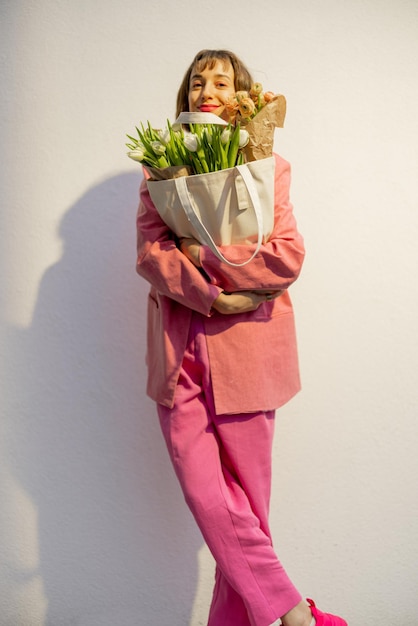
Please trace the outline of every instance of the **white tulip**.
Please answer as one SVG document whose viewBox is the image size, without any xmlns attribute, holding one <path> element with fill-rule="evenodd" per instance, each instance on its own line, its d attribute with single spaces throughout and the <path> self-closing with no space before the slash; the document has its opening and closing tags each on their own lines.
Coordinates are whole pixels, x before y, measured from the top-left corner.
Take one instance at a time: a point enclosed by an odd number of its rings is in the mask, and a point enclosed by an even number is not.
<svg viewBox="0 0 418 626">
<path fill-rule="evenodd" d="M 223 131 L 220 138 L 222 143 L 225 144 L 229 142 L 231 137 L 231 129 L 227 128 L 223 130 Z"/>
<path fill-rule="evenodd" d="M 184 137 L 184 144 L 187 149 L 192 152 L 196 152 L 198 150 L 198 146 L 199 144 L 197 135 L 192 133 L 186 133 Z"/>
<path fill-rule="evenodd" d="M 170 131 L 168 129 L 158 130 L 158 135 L 159 135 L 161 143 L 166 146 L 170 141 L 171 137 L 170 135 Z"/>
<path fill-rule="evenodd" d="M 248 144 L 249 140 L 249 132 L 244 129 L 240 129 L 239 134 L 239 148 L 243 148 L 244 147 Z"/>
<path fill-rule="evenodd" d="M 134 160 L 139 162 L 143 161 L 145 155 L 144 150 L 140 147 L 138 147 L 133 150 L 127 153 L 128 157 Z"/>
<path fill-rule="evenodd" d="M 153 141 L 152 143 L 151 141 L 151 146 L 156 155 L 162 155 L 165 153 L 166 149 L 166 148 L 161 142 L 157 141 Z"/>
</svg>

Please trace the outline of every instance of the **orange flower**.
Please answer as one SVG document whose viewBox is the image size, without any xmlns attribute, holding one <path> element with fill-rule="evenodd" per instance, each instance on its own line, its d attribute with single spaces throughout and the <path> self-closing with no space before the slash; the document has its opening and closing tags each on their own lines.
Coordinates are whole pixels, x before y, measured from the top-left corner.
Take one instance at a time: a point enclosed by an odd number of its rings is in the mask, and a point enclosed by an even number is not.
<svg viewBox="0 0 418 626">
<path fill-rule="evenodd" d="M 253 101 L 250 97 L 246 97 L 248 98 L 243 98 L 239 101 L 238 106 L 239 112 L 243 118 L 250 118 L 254 113 L 256 109 L 255 105 Z"/>
<path fill-rule="evenodd" d="M 233 114 L 237 112 L 238 110 L 238 102 L 235 96 L 232 96 L 225 101 L 225 106 L 226 110 L 229 114 Z"/>
<path fill-rule="evenodd" d="M 244 99 L 248 98 L 248 92 L 246 91 L 237 91 L 234 96 L 239 103 L 242 99 Z"/>
<path fill-rule="evenodd" d="M 234 123 L 238 112 L 238 102 L 235 97 L 236 96 L 231 96 L 225 103 L 225 110 L 227 118 L 231 123 Z"/>
<path fill-rule="evenodd" d="M 261 83 L 257 82 L 252 85 L 249 94 L 256 102 L 257 100 L 259 95 L 262 94 L 263 88 Z"/>
<path fill-rule="evenodd" d="M 271 101 L 275 96 L 275 94 L 273 92 L 269 91 L 264 93 L 264 97 L 265 103 L 267 103 Z"/>
</svg>

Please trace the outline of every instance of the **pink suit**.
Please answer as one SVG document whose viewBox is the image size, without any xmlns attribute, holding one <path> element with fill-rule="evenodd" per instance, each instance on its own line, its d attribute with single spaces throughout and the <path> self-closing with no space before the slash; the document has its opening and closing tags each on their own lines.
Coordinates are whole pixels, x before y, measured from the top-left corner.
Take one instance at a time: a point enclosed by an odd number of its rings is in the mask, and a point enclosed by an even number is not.
<svg viewBox="0 0 418 626">
<path fill-rule="evenodd" d="M 141 184 L 138 218 L 138 273 L 151 283 L 148 307 L 147 362 L 148 368 L 148 394 L 157 402 L 161 425 L 172 461 L 188 504 L 217 563 L 216 582 L 209 620 L 210 626 L 268 626 L 300 601 L 300 596 L 287 576 L 272 548 L 268 522 L 271 470 L 271 450 L 275 409 L 289 400 L 300 389 L 295 332 L 292 305 L 287 291 L 276 300 L 263 303 L 255 312 L 224 316 L 212 310 L 212 304 L 220 292 L 253 289 L 287 289 L 299 275 L 304 255 L 303 241 L 297 230 L 289 199 L 290 165 L 276 154 L 275 211 L 275 228 L 269 241 L 249 264 L 237 269 L 222 263 L 206 246 L 201 248 L 202 273 L 179 251 L 174 237 L 162 221 L 150 199 L 145 182 Z M 238 263 L 251 255 L 252 245 L 223 247 L 224 255 Z"/>
</svg>

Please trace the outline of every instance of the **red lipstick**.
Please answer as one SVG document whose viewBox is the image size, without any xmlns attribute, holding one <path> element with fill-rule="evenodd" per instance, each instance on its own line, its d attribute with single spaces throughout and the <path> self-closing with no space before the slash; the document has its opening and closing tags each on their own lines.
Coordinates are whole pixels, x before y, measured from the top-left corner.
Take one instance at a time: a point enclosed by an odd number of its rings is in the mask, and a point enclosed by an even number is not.
<svg viewBox="0 0 418 626">
<path fill-rule="evenodd" d="M 199 108 L 200 111 L 203 112 L 213 112 L 218 109 L 221 105 L 208 104 L 206 103 L 207 104 L 202 104 Z"/>
</svg>

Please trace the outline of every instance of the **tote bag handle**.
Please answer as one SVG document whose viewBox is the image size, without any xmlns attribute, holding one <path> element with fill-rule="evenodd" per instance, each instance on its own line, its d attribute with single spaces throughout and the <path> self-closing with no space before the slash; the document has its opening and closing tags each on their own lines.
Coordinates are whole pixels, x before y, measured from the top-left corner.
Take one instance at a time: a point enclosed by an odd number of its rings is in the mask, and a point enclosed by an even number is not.
<svg viewBox="0 0 418 626">
<path fill-rule="evenodd" d="M 178 196 L 188 219 L 199 236 L 201 243 L 205 243 L 221 261 L 233 267 L 239 267 L 248 264 L 257 254 L 261 247 L 264 227 L 263 214 L 257 189 L 252 176 L 246 164 L 235 166 L 242 178 L 245 184 L 252 203 L 256 218 L 258 231 L 256 247 L 251 257 L 242 263 L 235 263 L 229 260 L 221 253 L 212 237 L 194 210 L 191 197 L 187 185 L 187 177 L 184 176 L 174 179 Z"/>
</svg>

